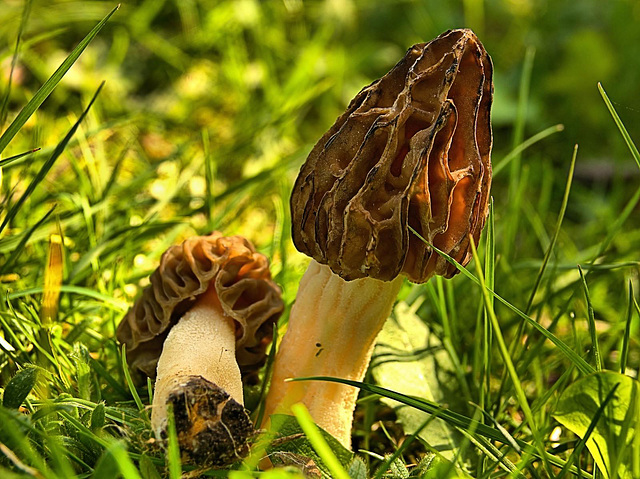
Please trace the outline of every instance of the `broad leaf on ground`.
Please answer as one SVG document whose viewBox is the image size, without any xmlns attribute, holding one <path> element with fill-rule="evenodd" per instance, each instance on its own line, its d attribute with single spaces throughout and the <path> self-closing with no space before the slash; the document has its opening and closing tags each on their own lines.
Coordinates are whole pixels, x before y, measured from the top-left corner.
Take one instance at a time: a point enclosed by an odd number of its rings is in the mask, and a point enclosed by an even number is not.
<svg viewBox="0 0 640 479">
<path fill-rule="evenodd" d="M 380 386 L 405 394 L 422 398 L 441 404 L 449 406 L 454 395 L 453 391 L 459 390 L 455 377 L 454 368 L 449 356 L 439 339 L 430 331 L 428 326 L 414 313 L 406 303 L 400 302 L 395 308 L 392 316 L 386 323 L 378 337 L 371 366 L 373 377 Z M 415 433 L 426 421 L 430 421 L 421 432 L 419 436 L 448 459 L 452 459 L 458 446 L 455 431 L 444 422 L 435 418 L 431 415 L 387 398 L 381 400 L 395 408 L 400 422 L 408 435 Z"/>
<path fill-rule="evenodd" d="M 611 371 L 602 371 L 580 379 L 566 389 L 560 398 L 554 418 L 572 432 L 583 438 L 602 403 L 613 388 L 618 384 L 615 394 L 603 411 L 595 427 L 585 445 L 593 457 L 598 468 L 606 478 L 632 479 L 640 468 L 640 438 L 637 434 L 640 421 L 640 383 L 630 377 Z"/>
</svg>

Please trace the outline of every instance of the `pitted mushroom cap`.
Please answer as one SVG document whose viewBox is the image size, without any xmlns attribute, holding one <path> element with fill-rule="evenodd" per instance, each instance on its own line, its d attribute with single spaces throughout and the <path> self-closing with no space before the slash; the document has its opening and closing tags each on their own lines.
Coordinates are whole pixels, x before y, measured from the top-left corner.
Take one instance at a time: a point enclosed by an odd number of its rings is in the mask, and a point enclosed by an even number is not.
<svg viewBox="0 0 640 479">
<path fill-rule="evenodd" d="M 118 326 L 117 339 L 127 347 L 127 356 L 130 366 L 138 369 L 153 379 L 163 343 L 171 328 L 195 301 L 197 296 L 205 292 L 210 286 L 215 288 L 224 313 L 236 321 L 236 358 L 243 374 L 256 370 L 264 363 L 266 348 L 272 338 L 273 327 L 283 309 L 280 289 L 271 279 L 268 260 L 265 256 L 255 251 L 254 246 L 245 238 L 238 236 L 225 237 L 218 231 L 210 235 L 190 238 L 181 244 L 170 247 L 162 256 L 159 267 L 151 274 L 149 285 Z"/>
<path fill-rule="evenodd" d="M 391 71 L 359 92 L 342 115 L 314 147 L 298 175 L 291 198 L 293 240 L 299 250 L 331 268 L 333 272 L 348 280 L 367 276 L 387 281 L 402 273 L 415 282 L 424 282 L 435 274 L 451 277 L 458 271 L 409 230 L 409 225 L 429 242 L 464 265 L 470 260 L 469 235 L 477 242 L 487 216 L 491 174 L 490 154 L 492 143 L 490 114 L 493 92 L 491 59 L 471 29 L 447 31 L 429 43 L 414 45 Z"/>
</svg>

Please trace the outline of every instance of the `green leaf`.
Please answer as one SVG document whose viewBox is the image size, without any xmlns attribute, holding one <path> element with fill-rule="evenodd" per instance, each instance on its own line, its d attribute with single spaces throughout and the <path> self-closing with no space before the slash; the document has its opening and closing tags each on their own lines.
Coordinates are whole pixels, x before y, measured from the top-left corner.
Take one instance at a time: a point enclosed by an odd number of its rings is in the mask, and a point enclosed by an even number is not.
<svg viewBox="0 0 640 479">
<path fill-rule="evenodd" d="M 156 467 L 148 456 L 143 454 L 139 461 L 139 469 L 143 479 L 162 479 Z"/>
<path fill-rule="evenodd" d="M 421 469 L 419 475 L 412 475 L 412 477 L 419 477 L 423 479 L 449 479 L 468 478 L 472 477 L 455 467 L 455 465 L 441 456 L 433 454 L 422 461 L 416 469 Z"/>
<path fill-rule="evenodd" d="M 112 479 L 118 477 L 120 468 L 112 455 L 107 449 L 98 460 L 93 473 L 91 477 L 93 479 Z"/>
<path fill-rule="evenodd" d="M 105 405 L 101 401 L 94 409 L 91 414 L 90 426 L 92 431 L 96 432 L 102 429 L 105 423 Z"/>
<path fill-rule="evenodd" d="M 618 385 L 617 390 L 611 401 L 604 409 L 599 420 L 586 443 L 587 448 L 593 457 L 598 468 L 606 478 L 632 479 L 633 461 L 640 461 L 640 457 L 635 457 L 633 450 L 639 440 L 636 436 L 640 419 L 640 383 L 630 377 L 611 371 L 603 371 L 582 378 L 567 388 L 560 398 L 554 417 L 559 422 L 581 438 L 586 434 L 593 419 L 605 399 L 612 389 Z"/>
<path fill-rule="evenodd" d="M 386 479 L 406 479 L 410 477 L 409 472 L 406 466 L 400 458 L 395 458 L 388 466 L 387 470 L 382 477 Z"/>
<path fill-rule="evenodd" d="M 371 365 L 372 376 L 380 386 L 412 396 L 419 397 L 440 404 L 451 403 L 455 398 L 454 391 L 459 391 L 454 368 L 449 355 L 440 340 L 406 303 L 400 302 L 395 308 L 392 317 L 387 321 L 378 337 Z M 418 435 L 422 439 L 449 459 L 453 459 L 459 445 L 453 428 L 443 421 L 431 420 Z M 414 434 L 432 415 L 387 398 L 381 398 L 383 402 L 394 408 L 401 424 L 408 435 Z"/>
<path fill-rule="evenodd" d="M 72 357 L 76 367 L 76 378 L 79 397 L 86 400 L 91 400 L 91 369 L 89 365 L 90 361 L 90 357 L 89 352 L 85 345 L 81 343 L 74 343 L 74 353 Z"/>
<path fill-rule="evenodd" d="M 360 457 L 356 456 L 352 460 L 347 469 L 347 471 L 351 479 L 366 479 L 369 477 L 368 470 L 366 463 Z"/>
<path fill-rule="evenodd" d="M 275 452 L 289 452 L 301 457 L 306 457 L 313 460 L 320 470 L 324 477 L 331 478 L 331 473 L 305 436 L 303 431 L 295 417 L 287 415 L 276 414 L 271 416 L 271 430 L 278 434 L 278 438 L 266 448 L 269 455 Z M 324 431 L 320 429 L 322 435 L 329 445 L 333 453 L 344 468 L 348 468 L 353 458 L 353 453 L 340 444 L 340 442 Z"/>
<path fill-rule="evenodd" d="M 38 368 L 29 366 L 19 370 L 16 374 L 8 383 L 4 391 L 3 402 L 3 406 L 7 408 L 16 409 L 20 407 L 37 382 L 38 372 Z"/>
<path fill-rule="evenodd" d="M 33 97 L 21 111 L 0 138 L 0 154 L 31 116 L 40 106 L 52 92 L 67 72 L 80 56 L 88 45 L 95 37 L 113 14 L 120 7 L 118 5 L 94 27 L 69 55 L 58 68 L 36 93 Z"/>
</svg>

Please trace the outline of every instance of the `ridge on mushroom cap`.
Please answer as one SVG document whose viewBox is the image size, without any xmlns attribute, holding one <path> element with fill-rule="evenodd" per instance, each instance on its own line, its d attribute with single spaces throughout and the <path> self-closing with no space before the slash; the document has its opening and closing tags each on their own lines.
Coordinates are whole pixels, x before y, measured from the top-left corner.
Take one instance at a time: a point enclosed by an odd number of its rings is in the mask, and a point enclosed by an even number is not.
<svg viewBox="0 0 640 479">
<path fill-rule="evenodd" d="M 236 321 L 236 357 L 243 375 L 259 368 L 265 360 L 265 350 L 272 337 L 273 326 L 284 308 L 280 289 L 271 279 L 268 260 L 264 255 L 255 251 L 254 246 L 245 238 L 238 236 L 225 237 L 219 231 L 209 235 L 189 238 L 181 244 L 170 247 L 162 256 L 159 266 L 150 277 L 150 284 L 122 320 L 117 329 L 117 339 L 127 347 L 127 358 L 131 367 L 138 369 L 151 378 L 155 378 L 157 362 L 162 350 L 162 345 L 171 328 L 195 301 L 196 297 L 206 291 L 210 286 L 215 288 L 224 313 Z"/>
<path fill-rule="evenodd" d="M 347 280 L 370 277 L 388 281 L 404 272 L 412 282 L 424 282 L 435 274 L 451 277 L 458 271 L 408 230 L 410 226 L 429 242 L 464 265 L 470 260 L 469 235 L 477 242 L 487 215 L 491 175 L 490 153 L 492 142 L 490 115 L 493 92 L 491 60 L 476 36 L 470 29 L 447 31 L 429 43 L 414 45 L 391 71 L 359 92 L 344 113 L 316 144 L 300 171 L 291 196 L 292 232 L 296 247 Z"/>
</svg>

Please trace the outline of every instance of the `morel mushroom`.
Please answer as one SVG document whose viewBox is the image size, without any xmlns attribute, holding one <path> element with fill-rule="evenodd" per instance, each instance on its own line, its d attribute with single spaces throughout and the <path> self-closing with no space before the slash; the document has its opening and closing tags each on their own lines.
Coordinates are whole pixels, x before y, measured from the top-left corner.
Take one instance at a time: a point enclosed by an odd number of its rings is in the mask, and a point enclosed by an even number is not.
<svg viewBox="0 0 640 479">
<path fill-rule="evenodd" d="M 126 346 L 130 367 L 156 379 L 151 416 L 152 426 L 157 438 L 164 438 L 167 419 L 167 405 L 172 403 L 180 448 L 184 460 L 200 465 L 217 466 L 228 464 L 244 453 L 254 428 L 243 406 L 243 377 L 251 377 L 264 362 L 266 348 L 272 337 L 273 327 L 283 309 L 280 288 L 271 280 L 267 258 L 256 251 L 249 241 L 239 236 L 225 237 L 215 231 L 212 235 L 191 238 L 168 249 L 162 256 L 159 267 L 150 277 L 150 284 L 117 328 L 117 339 Z"/>
<path fill-rule="evenodd" d="M 318 424 L 348 447 L 357 390 L 344 385 L 320 382 L 284 382 L 288 378 L 311 376 L 330 376 L 362 381 L 369 362 L 376 337 L 391 310 L 404 275 L 412 282 L 423 283 L 435 274 L 450 278 L 458 271 L 409 230 L 410 226 L 431 244 L 465 265 L 470 259 L 470 236 L 477 242 L 486 219 L 491 178 L 490 152 L 492 143 L 490 112 L 493 92 L 491 60 L 473 31 L 464 29 L 445 32 L 430 43 L 414 45 L 390 72 L 361 91 L 351 102 L 346 111 L 312 149 L 296 180 L 291 199 L 293 239 L 297 249 L 313 258 L 299 286 L 298 294 L 290 315 L 289 326 L 278 351 L 266 407 L 267 414 L 288 411 L 290 405 L 302 400 Z"/>
</svg>

